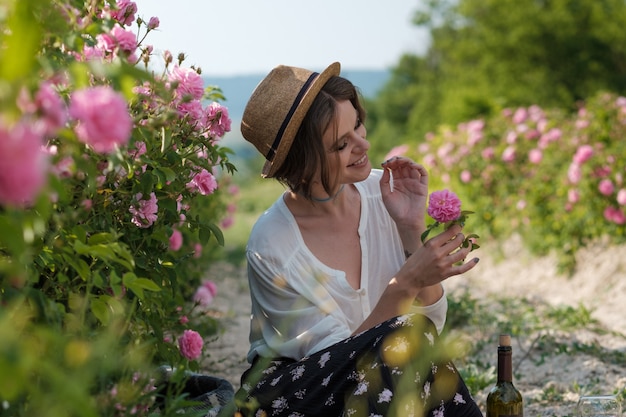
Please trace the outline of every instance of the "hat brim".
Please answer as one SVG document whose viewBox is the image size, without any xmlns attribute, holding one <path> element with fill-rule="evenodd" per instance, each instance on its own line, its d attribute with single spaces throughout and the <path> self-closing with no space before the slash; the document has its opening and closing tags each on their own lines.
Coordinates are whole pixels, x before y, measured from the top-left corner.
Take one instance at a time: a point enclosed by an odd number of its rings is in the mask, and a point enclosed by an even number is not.
<svg viewBox="0 0 626 417">
<path fill-rule="evenodd" d="M 292 116 L 285 129 L 281 142 L 276 150 L 274 158 L 265 162 L 262 172 L 262 177 L 273 177 L 277 170 L 283 163 L 293 143 L 296 134 L 305 116 L 318 94 L 326 83 L 331 77 L 340 75 L 340 62 L 334 62 L 319 74 L 311 84 Z"/>
</svg>

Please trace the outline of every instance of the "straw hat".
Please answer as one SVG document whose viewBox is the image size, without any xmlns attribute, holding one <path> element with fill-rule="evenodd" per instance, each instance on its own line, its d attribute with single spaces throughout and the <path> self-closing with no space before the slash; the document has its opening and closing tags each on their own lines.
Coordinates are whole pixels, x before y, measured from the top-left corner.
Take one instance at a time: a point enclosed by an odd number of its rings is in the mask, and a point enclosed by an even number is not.
<svg viewBox="0 0 626 417">
<path fill-rule="evenodd" d="M 262 171 L 262 177 L 272 177 L 284 161 L 302 121 L 313 101 L 324 85 L 333 76 L 338 76 L 340 72 L 340 64 L 336 61 L 320 73 L 300 68 L 281 65 L 275 68 L 261 81 L 252 94 L 245 108 L 241 124 L 241 131 L 245 139 L 254 145 L 257 149 L 267 159 Z"/>
</svg>

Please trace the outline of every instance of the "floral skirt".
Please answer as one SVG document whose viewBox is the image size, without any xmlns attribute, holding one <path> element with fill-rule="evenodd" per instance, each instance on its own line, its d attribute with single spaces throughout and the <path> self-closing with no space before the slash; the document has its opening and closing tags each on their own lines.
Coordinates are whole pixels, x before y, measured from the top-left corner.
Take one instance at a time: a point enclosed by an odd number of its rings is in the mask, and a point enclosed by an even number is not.
<svg viewBox="0 0 626 417">
<path fill-rule="evenodd" d="M 423 315 L 405 315 L 388 320 L 362 333 L 350 337 L 325 349 L 298 361 L 282 358 L 267 359 L 258 357 L 242 377 L 242 386 L 235 395 L 235 402 L 221 410 L 220 416 L 282 416 L 286 417 L 319 416 L 371 417 L 376 416 L 431 416 L 435 417 L 450 416 L 482 417 L 482 414 L 450 359 L 450 353 L 444 343 L 439 343 L 435 326 Z"/>
</svg>

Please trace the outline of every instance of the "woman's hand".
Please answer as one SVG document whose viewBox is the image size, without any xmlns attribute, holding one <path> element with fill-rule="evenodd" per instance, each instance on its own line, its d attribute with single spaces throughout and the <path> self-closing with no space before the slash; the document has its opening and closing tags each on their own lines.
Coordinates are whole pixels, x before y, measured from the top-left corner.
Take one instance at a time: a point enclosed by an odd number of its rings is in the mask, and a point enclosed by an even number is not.
<svg viewBox="0 0 626 417">
<path fill-rule="evenodd" d="M 419 292 L 422 288 L 438 284 L 451 276 L 463 274 L 473 268 L 478 263 L 478 258 L 474 258 L 467 262 L 464 262 L 472 247 L 463 247 L 464 236 L 459 225 L 454 226 L 430 239 L 406 260 L 405 264 L 396 275 L 396 279 L 403 284 Z"/>
<path fill-rule="evenodd" d="M 415 298 L 426 288 L 432 288 L 451 276 L 462 274 L 473 268 L 478 262 L 477 257 L 463 264 L 466 255 L 470 252 L 470 248 L 462 248 L 464 237 L 458 224 L 454 226 L 429 240 L 411 255 L 403 266 L 391 280 L 372 312 L 353 334 L 358 333 L 392 317 L 407 313 Z"/>
<path fill-rule="evenodd" d="M 428 195 L 428 173 L 424 167 L 405 157 L 395 157 L 381 164 L 384 171 L 380 184 L 383 201 L 387 210 L 398 226 L 414 229 L 423 229 Z"/>
</svg>

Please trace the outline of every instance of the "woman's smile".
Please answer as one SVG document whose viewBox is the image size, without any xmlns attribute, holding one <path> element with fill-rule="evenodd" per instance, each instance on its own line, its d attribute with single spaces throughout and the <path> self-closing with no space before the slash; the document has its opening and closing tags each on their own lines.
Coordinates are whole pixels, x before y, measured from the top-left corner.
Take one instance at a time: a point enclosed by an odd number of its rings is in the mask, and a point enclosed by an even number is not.
<svg viewBox="0 0 626 417">
<path fill-rule="evenodd" d="M 363 156 L 356 161 L 349 165 L 347 166 L 350 167 L 360 167 L 367 164 L 368 162 L 368 158 L 367 154 L 364 154 Z"/>
</svg>

